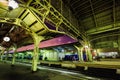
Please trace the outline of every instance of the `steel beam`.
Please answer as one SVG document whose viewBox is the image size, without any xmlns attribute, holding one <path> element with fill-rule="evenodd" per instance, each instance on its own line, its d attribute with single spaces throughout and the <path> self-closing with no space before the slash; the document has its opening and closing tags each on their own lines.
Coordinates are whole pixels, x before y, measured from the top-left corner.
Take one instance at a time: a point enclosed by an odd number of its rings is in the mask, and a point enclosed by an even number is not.
<svg viewBox="0 0 120 80">
<path fill-rule="evenodd" d="M 102 6 L 107 4 L 111 2 L 112 1 L 110 1 L 106 3 L 94 8 L 94 10 L 95 10 L 100 7 L 102 7 Z M 76 15 L 82 11 L 83 10 L 91 6 L 87 6 L 87 7 L 80 9 L 80 11 L 79 11 L 74 15 Z M 104 8 L 98 11 L 101 12 L 104 10 L 111 8 L 113 6 L 109 6 L 111 7 Z M 88 10 L 84 12 L 83 11 L 81 15 L 84 14 L 85 14 L 91 11 L 92 10 Z M 97 14 L 99 12 L 94 12 Z M 90 16 L 90 15 L 91 14 L 87 15 Z M 92 4 L 93 6 L 93 3 Z"/>
<path fill-rule="evenodd" d="M 113 27 L 115 27 L 116 19 L 115 17 L 117 16 L 114 14 L 116 14 L 115 7 L 116 9 L 115 4 L 115 0 L 113 0 Z"/>
<path fill-rule="evenodd" d="M 102 36 L 96 37 L 92 39 L 90 39 L 90 42 L 92 42 L 99 39 L 108 37 L 119 36 L 120 34 L 120 33 L 116 34 L 110 34 Z"/>
<path fill-rule="evenodd" d="M 91 0 L 89 0 L 91 7 L 92 12 L 95 25 L 96 29 L 97 32 L 97 25 L 98 27 L 97 22 L 95 15 L 95 13 L 93 7 Z"/>
<path fill-rule="evenodd" d="M 78 7 L 79 9 L 81 5 L 82 7 L 85 3 L 89 2 L 87 0 L 86 1 L 82 3 L 78 6 L 73 8 L 75 11 Z M 82 8 L 82 10 L 86 8 L 91 7 L 89 6 Z M 80 8 L 80 10 L 81 10 L 81 9 Z"/>
<path fill-rule="evenodd" d="M 72 25 L 66 18 L 62 16 L 62 14 L 55 9 L 50 3 L 45 0 L 43 1 L 45 2 L 41 2 L 38 0 L 36 0 L 36 2 L 30 4 L 35 5 L 39 4 L 41 7 L 43 9 L 47 11 L 50 10 L 49 14 L 46 16 L 46 18 L 49 22 L 50 21 L 56 25 L 56 28 L 59 28 L 55 30 L 62 29 L 64 29 L 59 26 L 57 26 L 57 23 L 58 25 L 62 18 L 62 20 L 61 24 L 63 24 L 67 27 L 69 27 L 67 28 L 73 31 L 77 36 L 72 35 L 72 33 L 67 34 L 69 35 L 75 37 L 82 35 L 82 38 L 85 39 L 87 38 L 75 28 L 76 27 Z M 45 19 L 44 15 L 40 15 L 42 14 L 42 11 L 40 11 L 40 6 L 39 8 L 33 7 L 35 8 L 32 7 L 31 9 L 40 16 L 44 17 Z M 67 33 L 70 31 L 68 29 Z M 47 4 L 44 4 L 45 3 Z"/>
<path fill-rule="evenodd" d="M 28 0 L 26 7 L 27 5 L 28 7 L 33 0 Z"/>
</svg>

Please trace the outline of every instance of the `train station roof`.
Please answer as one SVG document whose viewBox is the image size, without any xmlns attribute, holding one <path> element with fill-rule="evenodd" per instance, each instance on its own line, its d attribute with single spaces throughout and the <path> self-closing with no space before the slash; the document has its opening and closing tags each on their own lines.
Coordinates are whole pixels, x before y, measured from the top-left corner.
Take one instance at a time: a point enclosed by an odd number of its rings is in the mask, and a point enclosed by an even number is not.
<svg viewBox="0 0 120 80">
<path fill-rule="evenodd" d="M 84 41 L 89 41 L 94 48 L 115 48 L 119 46 L 120 41 L 119 37 L 120 27 L 120 1 L 118 0 L 9 0 L 9 1 L 5 0 L 0 0 L 0 45 L 5 47 L 9 47 L 13 44 L 16 44 L 20 46 L 28 45 L 33 43 L 33 40 L 25 29 L 26 28 L 41 36 L 41 35 L 45 37 L 45 40 L 51 39 L 62 34 L 64 34 L 68 35 L 76 40 L 80 41 L 81 45 L 83 40 Z M 14 9 L 14 7 L 10 6 L 10 1 L 16 1 L 14 2 L 18 3 L 18 7 Z M 2 39 L 7 36 L 11 38 L 9 42 L 6 42 Z"/>
</svg>

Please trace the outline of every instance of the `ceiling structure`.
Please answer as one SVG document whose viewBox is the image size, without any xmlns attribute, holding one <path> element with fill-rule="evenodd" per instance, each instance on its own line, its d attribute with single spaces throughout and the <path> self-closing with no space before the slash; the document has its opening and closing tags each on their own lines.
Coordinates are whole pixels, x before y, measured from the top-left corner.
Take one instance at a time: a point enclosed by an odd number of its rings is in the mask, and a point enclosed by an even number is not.
<svg viewBox="0 0 120 80">
<path fill-rule="evenodd" d="M 36 34 L 44 36 L 47 36 L 46 39 L 54 38 L 55 37 L 60 33 L 60 34 L 63 33 L 64 35 L 64 32 L 72 37 L 81 41 L 87 39 L 92 45 L 92 47 L 97 48 L 118 48 L 120 44 L 120 39 L 119 35 L 120 31 L 120 22 L 120 0 L 17 0 L 15 1 L 19 3 L 20 8 L 16 8 L 15 10 L 10 10 L 8 7 L 7 2 L 6 0 L 2 0 L 6 2 L 0 2 L 0 20 L 1 20 L 5 19 L 3 17 L 12 19 L 10 18 L 19 18 L 29 26 L 31 30 L 33 30 Z M 4 22 L 0 23 L 0 44 L 7 47 L 14 43 L 20 45 L 20 46 L 25 45 L 31 44 L 33 41 L 26 31 L 22 27 L 18 27 L 18 25 L 8 24 L 10 23 L 2 23 Z M 3 37 L 6 37 L 4 36 L 9 36 L 11 39 L 12 40 L 8 43 L 3 41 Z M 38 27 L 39 25 L 43 26 L 39 28 Z M 42 33 L 41 35 L 41 31 L 43 31 Z M 25 44 L 20 44 L 23 43 Z"/>
<path fill-rule="evenodd" d="M 67 3 L 67 7 L 68 5 L 72 11 L 72 12 L 77 19 L 78 19 L 79 23 L 80 26 L 79 26 L 81 30 L 83 30 L 86 34 L 88 39 L 90 40 L 94 47 L 101 48 L 111 48 L 118 47 L 119 43 L 120 27 L 120 0 L 63 0 L 66 5 Z"/>
</svg>

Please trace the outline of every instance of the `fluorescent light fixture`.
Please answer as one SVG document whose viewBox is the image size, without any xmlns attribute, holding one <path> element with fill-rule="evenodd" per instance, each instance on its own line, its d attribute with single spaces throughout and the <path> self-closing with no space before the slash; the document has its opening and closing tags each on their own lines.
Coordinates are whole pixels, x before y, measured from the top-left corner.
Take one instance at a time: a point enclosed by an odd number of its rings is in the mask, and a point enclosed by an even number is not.
<svg viewBox="0 0 120 80">
<path fill-rule="evenodd" d="M 88 48 L 87 44 L 85 47 L 86 48 Z"/>
<path fill-rule="evenodd" d="M 8 5 L 8 6 L 14 8 L 12 9 L 18 8 L 18 3 L 17 2 L 13 0 L 9 0 Z"/>
<path fill-rule="evenodd" d="M 10 38 L 9 37 L 5 37 L 2 39 L 6 42 L 9 42 L 10 40 Z"/>
<path fill-rule="evenodd" d="M 98 51 L 94 50 L 95 53 Z"/>
</svg>

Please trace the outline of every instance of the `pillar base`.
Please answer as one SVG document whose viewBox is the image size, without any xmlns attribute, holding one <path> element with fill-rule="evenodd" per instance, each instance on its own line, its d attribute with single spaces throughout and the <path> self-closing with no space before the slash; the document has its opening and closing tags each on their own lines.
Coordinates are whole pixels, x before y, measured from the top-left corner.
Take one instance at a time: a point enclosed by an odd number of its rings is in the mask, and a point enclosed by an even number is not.
<svg viewBox="0 0 120 80">
<path fill-rule="evenodd" d="M 8 63 L 5 61 L 3 61 L 3 63 Z"/>
<path fill-rule="evenodd" d="M 38 72 L 40 70 L 36 69 L 38 70 L 34 71 L 32 69 L 31 73 L 33 73 L 33 74 Z"/>
<path fill-rule="evenodd" d="M 12 64 L 11 67 L 15 67 L 16 66 Z"/>
<path fill-rule="evenodd" d="M 116 74 L 120 74 L 120 69 L 117 69 L 116 72 Z"/>
<path fill-rule="evenodd" d="M 85 71 L 88 70 L 88 66 L 84 66 L 84 69 Z"/>
</svg>

